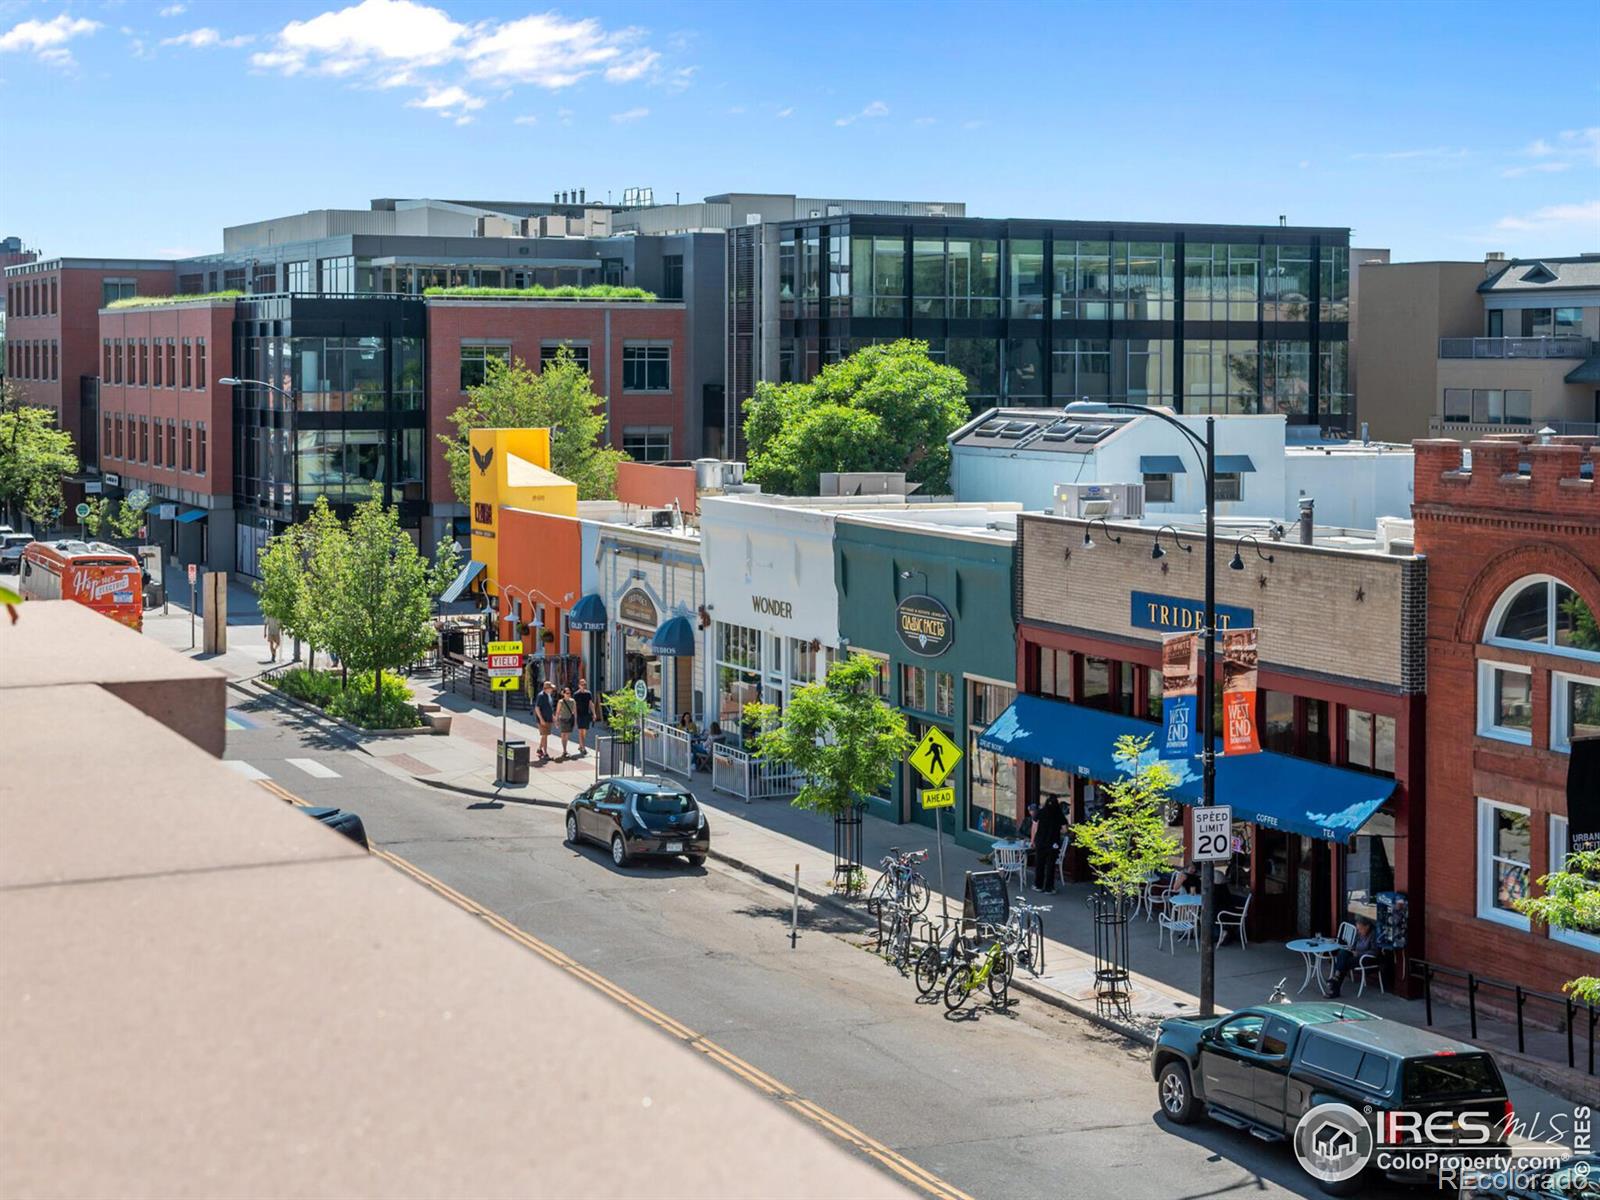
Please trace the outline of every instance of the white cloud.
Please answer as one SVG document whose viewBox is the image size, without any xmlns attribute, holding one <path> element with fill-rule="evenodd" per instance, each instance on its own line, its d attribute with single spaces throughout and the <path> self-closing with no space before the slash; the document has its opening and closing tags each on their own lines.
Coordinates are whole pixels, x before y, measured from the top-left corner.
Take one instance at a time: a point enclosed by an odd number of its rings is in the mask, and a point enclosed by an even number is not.
<svg viewBox="0 0 1600 1200">
<path fill-rule="evenodd" d="M 615 123 L 630 123 L 644 118 L 649 115 L 650 110 L 645 107 L 636 107 L 625 111 L 612 114 L 610 119 Z"/>
<path fill-rule="evenodd" d="M 913 119 L 912 125 L 923 127 L 931 126 L 937 123 L 937 118 L 929 116 L 921 116 Z"/>
<path fill-rule="evenodd" d="M 557 117 L 560 123 L 564 126 L 571 126 L 573 122 L 572 118 L 575 114 L 574 110 L 566 107 L 562 107 L 557 109 Z"/>
<path fill-rule="evenodd" d="M 254 38 L 250 35 L 239 35 L 224 39 L 216 29 L 208 27 L 201 27 L 163 40 L 159 43 L 164 46 L 185 46 L 197 49 L 212 47 L 238 48 L 250 43 Z"/>
<path fill-rule="evenodd" d="M 41 61 L 56 67 L 73 67 L 76 61 L 65 44 L 74 38 L 89 35 L 102 27 L 99 22 L 83 18 L 73 18 L 63 13 L 48 21 L 30 20 L 21 22 L 0 35 L 0 52 L 31 52 Z"/>
<path fill-rule="evenodd" d="M 470 27 L 452 20 L 443 10 L 405 0 L 362 0 L 358 4 L 304 20 L 291 21 L 276 34 L 276 49 L 252 56 L 254 66 L 293 75 L 306 70 L 338 75 L 364 65 L 424 65 L 444 62 L 458 53 L 460 43 L 470 34 Z"/>
<path fill-rule="evenodd" d="M 522 82 L 553 90 L 571 86 L 603 68 L 611 82 L 628 82 L 647 72 L 659 56 L 642 47 L 623 52 L 640 38 L 641 31 L 631 28 L 608 32 L 594 18 L 570 21 L 553 12 L 532 15 L 494 27 L 475 36 L 462 52 L 472 78 Z"/>
<path fill-rule="evenodd" d="M 1545 206 L 1528 215 L 1507 215 L 1495 223 L 1495 230 L 1505 232 L 1550 232 L 1566 228 L 1581 230 L 1588 236 L 1593 236 L 1600 228 L 1600 199 L 1588 201 Z"/>
<path fill-rule="evenodd" d="M 1575 163 L 1600 167 L 1600 125 L 1581 129 L 1561 131 L 1553 142 L 1540 137 L 1523 149 L 1522 155 L 1545 163 L 1558 162 L 1570 164 Z M 1566 168 L 1542 165 L 1532 169 L 1558 170 Z"/>
<path fill-rule="evenodd" d="M 694 75 L 700 70 L 696 64 L 684 67 L 675 69 L 665 78 L 665 86 L 672 91 L 683 91 L 692 85 Z"/>
<path fill-rule="evenodd" d="M 981 119 L 969 119 L 962 123 L 963 130 L 974 130 L 982 128 L 988 125 L 988 121 Z"/>
<path fill-rule="evenodd" d="M 429 87 L 424 96 L 407 102 L 407 107 L 439 112 L 443 116 L 458 116 L 483 108 L 486 102 L 483 98 L 470 94 L 460 87 L 451 85 L 443 88 Z"/>
<path fill-rule="evenodd" d="M 608 67 L 605 71 L 605 79 L 612 83 L 624 83 L 636 81 L 650 72 L 660 60 L 660 54 L 654 51 L 645 50 L 632 53 L 622 61 Z"/>
<path fill-rule="evenodd" d="M 174 3 L 161 8 L 158 15 L 163 18 L 168 18 L 181 15 L 187 11 L 187 5 L 183 3 Z"/>
<path fill-rule="evenodd" d="M 538 124 L 538 117 L 535 115 L 523 115 L 514 118 L 513 124 L 524 126 L 532 126 Z"/>
<path fill-rule="evenodd" d="M 866 105 L 860 112 L 840 117 L 835 120 L 835 125 L 841 127 L 850 125 L 858 120 L 882 117 L 889 113 L 889 106 L 881 100 L 874 100 Z"/>
<path fill-rule="evenodd" d="M 726 111 L 727 115 L 743 115 L 746 111 L 745 106 L 741 105 L 730 106 Z"/>
<path fill-rule="evenodd" d="M 1544 174 L 1565 172 L 1571 168 L 1572 163 L 1568 161 L 1554 160 L 1546 160 L 1518 166 L 1509 167 L 1501 171 L 1501 177 L 1506 178 L 1517 178 L 1530 174 Z"/>
<path fill-rule="evenodd" d="M 792 116 L 795 111 L 795 107 L 791 105 L 778 110 L 775 115 L 779 119 L 786 119 Z"/>
<path fill-rule="evenodd" d="M 463 115 L 455 118 L 455 125 L 459 127 L 471 124 L 476 119 L 469 115 Z"/>
<path fill-rule="evenodd" d="M 1419 160 L 1429 160 L 1442 161 L 1468 158 L 1472 152 L 1464 148 L 1444 146 L 1431 147 L 1381 152 L 1363 152 L 1350 155 L 1354 159 L 1374 159 L 1392 161 Z"/>
</svg>

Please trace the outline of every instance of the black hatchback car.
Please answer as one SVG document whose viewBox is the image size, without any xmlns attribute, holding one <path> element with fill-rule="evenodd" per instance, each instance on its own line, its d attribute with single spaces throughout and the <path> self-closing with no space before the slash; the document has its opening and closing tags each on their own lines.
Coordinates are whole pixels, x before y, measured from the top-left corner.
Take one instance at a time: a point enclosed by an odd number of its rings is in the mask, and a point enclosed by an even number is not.
<svg viewBox="0 0 1600 1200">
<path fill-rule="evenodd" d="M 695 797 L 677 783 L 657 777 L 605 777 L 578 795 L 569 805 L 566 818 L 566 839 L 572 845 L 586 838 L 609 848 L 613 863 L 621 867 L 636 858 L 684 856 L 695 867 L 703 864 L 709 852 L 709 825 Z"/>
</svg>

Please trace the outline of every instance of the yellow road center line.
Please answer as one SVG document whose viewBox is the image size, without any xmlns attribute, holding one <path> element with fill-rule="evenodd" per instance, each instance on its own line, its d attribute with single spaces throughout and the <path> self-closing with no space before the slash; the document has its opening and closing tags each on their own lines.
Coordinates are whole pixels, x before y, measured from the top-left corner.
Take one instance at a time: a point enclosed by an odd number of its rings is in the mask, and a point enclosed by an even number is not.
<svg viewBox="0 0 1600 1200">
<path fill-rule="evenodd" d="M 405 859 L 386 850 L 372 848 L 371 853 L 487 923 L 500 932 L 670 1034 L 753 1087 L 778 1099 L 785 1107 L 877 1161 L 898 1176 L 939 1200 L 972 1200 L 972 1197 L 811 1101 L 718 1044 L 706 1038 L 562 952 L 521 929 Z M 279 799 L 303 807 L 312 807 L 305 801 L 269 779 L 255 782 Z"/>
</svg>

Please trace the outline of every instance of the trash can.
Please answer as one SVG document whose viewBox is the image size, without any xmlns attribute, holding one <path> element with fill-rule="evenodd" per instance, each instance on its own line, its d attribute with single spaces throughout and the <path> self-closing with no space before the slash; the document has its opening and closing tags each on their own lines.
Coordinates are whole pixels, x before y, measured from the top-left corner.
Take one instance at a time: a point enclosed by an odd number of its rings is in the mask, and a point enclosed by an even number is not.
<svg viewBox="0 0 1600 1200">
<path fill-rule="evenodd" d="M 506 785 L 525 785 L 529 782 L 530 760 L 529 743 L 524 740 L 509 740 L 497 742 L 497 782 Z"/>
</svg>

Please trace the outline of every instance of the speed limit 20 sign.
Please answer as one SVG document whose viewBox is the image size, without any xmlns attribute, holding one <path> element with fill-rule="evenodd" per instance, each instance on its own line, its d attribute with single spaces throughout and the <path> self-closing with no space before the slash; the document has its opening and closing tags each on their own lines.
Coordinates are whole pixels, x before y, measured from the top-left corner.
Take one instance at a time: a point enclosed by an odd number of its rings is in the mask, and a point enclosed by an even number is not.
<svg viewBox="0 0 1600 1200">
<path fill-rule="evenodd" d="M 1193 860 L 1199 862 L 1220 862 L 1230 860 L 1232 853 L 1232 811 L 1230 805 L 1192 806 Z"/>
</svg>

